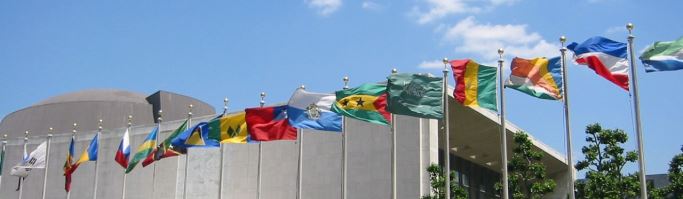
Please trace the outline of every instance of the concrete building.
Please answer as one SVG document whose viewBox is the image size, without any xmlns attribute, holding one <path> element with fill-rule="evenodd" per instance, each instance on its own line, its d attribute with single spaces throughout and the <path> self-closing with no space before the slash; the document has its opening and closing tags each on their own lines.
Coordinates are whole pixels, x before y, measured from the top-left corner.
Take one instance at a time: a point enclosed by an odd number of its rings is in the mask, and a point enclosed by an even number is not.
<svg viewBox="0 0 683 199">
<path fill-rule="evenodd" d="M 28 147 L 30 151 L 46 139 L 46 129 L 50 126 L 57 128 L 50 151 L 46 198 L 65 199 L 63 169 L 72 123 L 79 122 L 76 149 L 77 158 L 95 133 L 98 118 L 103 118 L 105 128 L 100 139 L 98 183 L 94 184 L 95 162 L 89 162 L 79 167 L 73 178 L 71 199 L 93 198 L 93 186 L 97 186 L 97 199 L 121 199 L 124 175 L 122 168 L 114 162 L 113 158 L 126 124 L 127 115 L 133 114 L 135 119 L 131 132 L 132 153 L 154 126 L 155 111 L 162 109 L 164 113 L 160 139 L 164 138 L 187 117 L 187 104 L 195 105 L 193 123 L 214 118 L 214 109 L 207 104 L 185 96 L 161 91 L 148 97 L 124 91 L 100 91 L 79 92 L 51 98 L 35 105 L 7 115 L 0 124 L 0 133 L 9 135 L 0 191 L 0 198 L 17 198 L 17 177 L 9 176 L 9 169 L 20 161 L 22 152 L 23 132 L 32 128 Z M 459 174 L 456 183 L 467 188 L 471 198 L 498 198 L 493 186 L 500 179 L 500 133 L 497 116 L 486 110 L 468 108 L 458 104 L 450 97 L 450 146 L 444 151 L 444 133 L 440 128 L 440 121 L 397 115 L 397 198 L 414 199 L 430 193 L 429 174 L 424 170 L 432 163 L 443 164 L 443 152 L 448 151 L 451 157 L 451 167 Z M 259 144 L 227 144 L 221 148 L 191 148 L 186 156 L 168 158 L 146 167 L 139 166 L 126 177 L 125 199 L 156 198 L 181 198 L 187 189 L 187 198 L 217 198 L 220 193 L 224 198 L 256 199 Z M 355 199 L 391 198 L 391 133 L 389 127 L 347 119 L 348 198 Z M 303 130 L 304 137 L 302 198 L 341 198 L 342 166 L 341 133 Z M 298 142 L 289 141 L 262 142 L 262 175 L 261 195 L 263 199 L 296 199 Z M 544 151 L 548 174 L 558 182 L 558 188 L 547 198 L 559 198 L 566 195 L 566 163 L 562 154 L 532 138 L 537 149 Z M 24 182 L 23 199 L 42 198 L 43 170 L 33 170 Z M 512 133 L 521 129 L 511 124 L 507 123 L 509 152 L 513 149 Z M 222 177 L 220 173 L 221 153 L 224 159 Z M 219 179 L 223 180 L 223 189 L 219 192 Z"/>
</svg>

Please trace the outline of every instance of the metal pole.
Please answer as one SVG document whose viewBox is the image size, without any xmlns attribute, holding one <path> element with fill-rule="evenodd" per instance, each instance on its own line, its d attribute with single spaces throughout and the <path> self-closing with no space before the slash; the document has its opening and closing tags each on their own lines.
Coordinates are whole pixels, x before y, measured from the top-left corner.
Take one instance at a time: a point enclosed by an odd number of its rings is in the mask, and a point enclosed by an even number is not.
<svg viewBox="0 0 683 199">
<path fill-rule="evenodd" d="M 162 131 L 161 128 L 161 124 L 163 120 L 162 113 L 164 112 L 160 109 L 158 112 L 158 114 L 157 133 L 155 139 L 155 144 L 158 151 L 159 137 L 159 133 L 160 135 Z M 155 191 L 156 191 L 155 187 L 156 179 L 156 164 L 153 164 L 153 173 L 152 193 L 152 199 L 154 199 Z M 154 156 L 156 155 L 154 154 L 150 154 Z"/>
<path fill-rule="evenodd" d="M 391 151 L 391 191 L 391 197 L 392 199 L 396 199 L 397 198 L 396 193 L 396 182 L 397 184 L 396 169 L 397 171 L 396 165 L 397 161 L 396 160 L 396 145 L 397 141 L 396 130 L 396 116 L 392 112 L 391 117 L 391 134 L 392 138 Z M 393 74 L 397 74 L 397 69 L 393 68 L 391 72 L 393 76 Z"/>
<path fill-rule="evenodd" d="M 451 171 L 450 166 L 450 136 L 449 121 L 450 123 L 449 116 L 449 109 L 448 104 L 449 100 L 448 89 L 448 73 L 449 69 L 448 68 L 449 62 L 447 58 L 444 58 L 443 61 L 444 64 L 442 82 L 443 80 L 442 91 L 443 89 L 442 96 L 443 112 L 444 116 L 442 120 L 442 124 L 444 129 L 444 167 L 443 172 L 444 172 L 443 176 L 445 177 L 444 191 L 446 199 L 451 199 L 451 188 L 450 190 L 451 185 L 450 172 Z"/>
<path fill-rule="evenodd" d="M 634 52 L 634 48 L 633 41 L 635 37 L 631 34 L 634 27 L 633 23 L 628 23 L 626 27 L 629 33 L 628 40 L 630 59 L 631 68 L 630 68 L 632 83 L 634 106 L 635 113 L 636 127 L 638 149 L 639 159 L 638 157 L 639 169 L 639 176 L 640 182 L 641 198 L 647 198 L 647 191 L 645 163 L 642 130 L 638 90 L 636 64 Z"/>
<path fill-rule="evenodd" d="M 220 144 L 220 159 L 219 178 L 219 199 L 222 199 L 223 197 L 222 192 L 224 184 L 223 180 L 224 166 L 224 145 L 222 144 Z M 223 117 L 227 116 L 228 104 L 228 97 L 224 98 L 224 107 Z"/>
<path fill-rule="evenodd" d="M 22 161 L 23 163 L 25 156 L 24 158 L 23 154 L 27 154 L 27 146 L 28 142 L 29 130 L 27 130 L 26 132 L 25 130 L 25 135 L 23 147 Z M 21 199 L 22 199 L 23 191 L 23 189 L 25 177 L 21 177 L 20 180 L 19 193 L 18 198 Z"/>
<path fill-rule="evenodd" d="M 75 140 L 75 138 L 77 131 L 77 123 L 75 123 L 73 124 L 72 135 L 72 140 Z M 71 194 L 70 190 L 68 191 L 67 192 L 66 198 L 69 199 Z M 73 154 L 70 154 L 70 156 L 73 156 Z M 69 163 L 71 163 L 70 161 Z M 69 183 L 71 183 L 70 181 Z"/>
<path fill-rule="evenodd" d="M 261 179 L 262 167 L 262 142 L 259 141 L 258 146 L 259 151 L 258 156 L 258 164 L 257 183 L 257 199 L 261 199 L 261 185 L 262 177 Z M 261 98 L 260 103 L 260 107 L 263 107 L 265 103 L 264 99 L 266 95 L 266 93 L 265 92 L 261 92 L 260 96 Z"/>
<path fill-rule="evenodd" d="M 566 61 L 566 53 L 567 49 L 565 46 L 566 39 L 565 35 L 560 37 L 561 47 L 560 51 L 561 53 L 561 66 L 563 83 L 563 95 L 565 123 L 566 141 L 566 147 L 567 171 L 569 175 L 568 183 L 569 199 L 575 199 L 575 188 L 574 183 L 575 177 L 573 165 L 572 154 L 572 138 L 570 126 L 569 102 L 568 91 L 568 83 Z"/>
<path fill-rule="evenodd" d="M 184 180 L 183 195 L 183 199 L 186 199 L 187 197 L 187 184 L 188 184 L 187 180 L 189 165 L 189 158 L 190 152 L 189 154 L 189 149 L 187 149 L 185 157 Z M 191 104 L 187 107 L 189 107 L 188 118 L 188 123 L 186 127 L 186 130 L 190 128 L 192 121 L 192 111 L 193 105 Z"/>
<path fill-rule="evenodd" d="M 342 190 L 341 188 L 342 199 L 346 199 L 347 197 L 347 166 L 348 166 L 347 162 L 348 158 L 347 149 L 347 137 L 346 124 L 346 120 L 344 116 L 342 116 L 342 144 L 341 142 L 342 148 L 342 172 L 341 170 L 342 178 Z M 349 78 L 348 76 L 343 77 L 344 85 L 343 89 L 345 90 L 349 88 L 348 86 Z"/>
<path fill-rule="evenodd" d="M 51 127 L 49 127 L 49 132 L 47 136 L 47 141 L 46 156 L 45 161 L 44 178 L 42 194 L 42 199 L 45 199 L 46 195 L 47 181 L 48 177 L 49 161 L 50 151 L 51 145 L 51 141 L 53 134 L 53 128 Z"/>
<path fill-rule="evenodd" d="M 299 145 L 298 165 L 297 188 L 297 199 L 301 199 L 302 197 L 302 192 L 303 172 L 303 130 L 301 129 L 297 129 L 297 133 Z M 299 89 L 305 89 L 305 85 L 301 85 Z"/>
<path fill-rule="evenodd" d="M 501 170 L 502 168 L 503 199 L 508 199 L 509 197 L 508 185 L 507 154 L 507 140 L 506 136 L 505 113 L 505 108 L 504 104 L 505 100 L 504 95 L 503 72 L 503 65 L 504 61 L 502 56 L 505 50 L 502 49 L 498 49 L 499 58 L 498 63 L 499 64 L 498 71 L 498 86 L 500 97 L 500 113 L 501 135 Z"/>
<path fill-rule="evenodd" d="M 127 174 L 125 171 L 126 169 L 124 168 L 123 184 L 122 187 L 122 199 L 125 199 L 126 184 Z M 126 131 L 127 132 L 129 133 L 132 125 L 132 115 L 129 115 L 128 118 L 128 125 Z M 126 135 L 124 136 L 128 136 L 130 135 Z"/>
<path fill-rule="evenodd" d="M 0 159 L 2 159 L 2 162 L 1 160 L 0 164 L 4 164 L 5 161 L 4 156 L 6 150 L 7 138 L 8 135 L 6 134 L 3 135 L 2 146 L 2 150 Z M 1 185 L 2 176 L 0 176 L 0 188 L 2 184 Z M 0 165 L 1 168 L 3 166 L 1 165 Z"/>
<path fill-rule="evenodd" d="M 95 171 L 93 189 L 93 199 L 95 199 L 97 198 L 97 194 L 98 176 L 99 159 L 98 157 L 95 161 Z M 102 119 L 99 120 L 98 130 L 96 134 L 96 138 L 98 139 L 96 142 L 100 142 L 99 141 L 99 136 L 102 130 Z M 97 145 L 97 153 L 99 153 L 99 143 Z"/>
</svg>

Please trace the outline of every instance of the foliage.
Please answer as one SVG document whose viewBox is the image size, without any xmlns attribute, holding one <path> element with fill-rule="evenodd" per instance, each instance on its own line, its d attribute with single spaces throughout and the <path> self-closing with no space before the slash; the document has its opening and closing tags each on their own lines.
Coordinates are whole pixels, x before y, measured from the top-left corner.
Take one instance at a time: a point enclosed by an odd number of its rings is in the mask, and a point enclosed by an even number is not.
<svg viewBox="0 0 683 199">
<path fill-rule="evenodd" d="M 432 194 L 425 196 L 421 197 L 421 199 L 445 199 L 445 193 L 444 189 L 445 183 L 445 179 L 443 176 L 443 170 L 439 165 L 433 164 L 426 168 L 430 175 L 430 182 L 432 190 Z M 452 170 L 450 173 L 450 181 L 451 179 L 450 187 L 451 191 L 450 192 L 451 198 L 456 199 L 467 199 L 468 195 L 467 191 L 462 187 L 458 185 L 458 183 L 454 181 L 455 174 Z"/>
<path fill-rule="evenodd" d="M 556 186 L 555 182 L 547 177 L 545 165 L 542 164 L 543 153 L 533 149 L 533 144 L 526 133 L 522 132 L 517 132 L 514 136 L 516 147 L 514 148 L 512 157 L 508 162 L 508 183 L 509 189 L 512 193 L 511 198 L 516 199 L 529 198 L 534 199 L 543 198 L 544 195 L 553 191 Z M 499 190 L 501 185 L 496 185 Z"/>
<path fill-rule="evenodd" d="M 591 124 L 586 127 L 587 140 L 587 146 L 582 147 L 582 152 L 586 159 L 580 161 L 574 166 L 578 170 L 586 170 L 586 174 L 585 181 L 576 183 L 577 194 L 577 198 L 602 198 L 606 199 L 629 198 L 633 198 L 638 195 L 639 187 L 638 176 L 635 174 L 623 175 L 622 170 L 627 163 L 632 163 L 636 161 L 638 157 L 636 151 L 630 151 L 626 152 L 621 146 L 628 140 L 628 136 L 623 130 L 617 129 L 604 129 L 598 124 Z"/>
<path fill-rule="evenodd" d="M 664 188 L 661 192 L 663 192 L 663 195 L 669 196 L 671 198 L 683 198 L 683 153 L 680 153 L 673 157 L 669 165 L 668 176 L 669 180 L 671 184 Z M 683 146 L 680 150 L 683 152 Z"/>
</svg>

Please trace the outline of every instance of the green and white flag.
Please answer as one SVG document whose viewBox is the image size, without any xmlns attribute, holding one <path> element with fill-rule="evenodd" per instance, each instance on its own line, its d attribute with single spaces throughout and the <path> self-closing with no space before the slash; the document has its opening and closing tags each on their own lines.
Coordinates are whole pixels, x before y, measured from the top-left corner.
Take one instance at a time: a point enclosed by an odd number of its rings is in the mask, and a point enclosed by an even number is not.
<svg viewBox="0 0 683 199">
<path fill-rule="evenodd" d="M 674 41 L 656 42 L 651 46 L 648 47 L 643 54 L 639 57 L 645 67 L 646 72 L 664 71 L 668 71 L 677 70 L 683 69 L 683 36 L 677 40 Z"/>
<path fill-rule="evenodd" d="M 439 119 L 443 118 L 443 109 L 442 100 L 444 91 L 442 90 L 443 86 L 443 78 L 430 76 L 425 74 L 415 74 L 402 73 L 398 74 L 393 74 L 387 78 L 388 82 L 387 93 L 388 91 L 388 101 L 387 110 L 391 113 L 411 116 L 423 118 Z"/>
</svg>

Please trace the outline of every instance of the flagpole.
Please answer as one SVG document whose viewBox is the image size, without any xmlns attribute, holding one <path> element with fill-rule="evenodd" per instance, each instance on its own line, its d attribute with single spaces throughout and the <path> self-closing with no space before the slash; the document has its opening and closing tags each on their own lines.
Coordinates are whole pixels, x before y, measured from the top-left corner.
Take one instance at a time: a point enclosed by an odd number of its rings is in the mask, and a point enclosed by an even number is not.
<svg viewBox="0 0 683 199">
<path fill-rule="evenodd" d="M 222 143 L 218 143 L 220 144 L 220 156 L 219 181 L 219 197 L 217 198 L 221 199 L 223 198 L 222 191 L 224 184 L 223 180 L 224 166 L 224 146 Z M 224 99 L 224 105 L 223 110 L 224 108 L 223 116 L 225 117 L 227 114 L 228 107 L 228 103 L 229 101 L 227 97 L 225 98 Z"/>
<path fill-rule="evenodd" d="M 634 46 L 633 41 L 635 37 L 632 33 L 634 26 L 632 23 L 628 23 L 626 27 L 629 33 L 628 37 L 628 41 L 630 58 L 631 70 L 630 68 L 632 82 L 633 96 L 635 114 L 638 152 L 639 156 L 638 160 L 639 166 L 639 173 L 641 196 L 640 198 L 647 198 L 647 191 L 645 163 L 642 130 L 640 111 L 639 97 L 638 92 L 637 77 L 636 64 L 634 52 Z"/>
<path fill-rule="evenodd" d="M 161 124 L 163 120 L 162 113 L 164 112 L 160 109 L 158 112 L 158 117 L 157 132 L 155 136 L 155 146 L 156 144 L 158 149 L 159 139 L 159 134 L 161 134 Z M 152 199 L 154 199 L 155 192 L 156 174 L 156 164 L 153 164 L 153 176 L 152 181 L 153 179 L 152 188 Z M 150 154 L 153 156 L 156 154 Z"/>
<path fill-rule="evenodd" d="M 564 110 L 566 141 L 567 155 L 566 153 L 567 165 L 567 171 L 569 175 L 568 183 L 569 189 L 568 188 L 569 195 L 569 199 L 575 199 L 575 194 L 574 192 L 575 188 L 574 183 L 575 177 L 573 165 L 572 154 L 572 137 L 570 127 L 569 101 L 568 92 L 568 85 L 566 61 L 566 54 L 567 49 L 565 46 L 566 39 L 565 35 L 560 37 L 561 47 L 560 51 L 561 53 L 561 65 L 563 84 L 562 82 L 563 88 L 562 87 L 563 94 Z"/>
<path fill-rule="evenodd" d="M 505 113 L 505 108 L 504 104 L 505 102 L 504 93 L 503 74 L 504 70 L 503 69 L 503 65 L 504 61 L 502 56 L 503 56 L 504 51 L 502 48 L 498 50 L 499 57 L 498 64 L 499 64 L 498 71 L 498 83 L 499 83 L 498 87 L 500 95 L 500 112 L 501 134 L 501 162 L 503 191 L 502 196 L 503 194 L 503 199 L 509 199 L 508 182 L 507 159 L 507 140 L 506 136 Z"/>
<path fill-rule="evenodd" d="M 187 177 L 189 165 L 189 158 L 190 152 L 189 154 L 189 149 L 184 149 L 186 150 L 184 174 L 184 180 L 183 195 L 183 199 L 186 199 L 187 197 Z M 186 126 L 186 130 L 190 128 L 192 121 L 192 111 L 193 105 L 191 104 L 189 104 L 188 109 L 189 107 L 188 118 L 188 125 Z"/>
<path fill-rule="evenodd" d="M 24 151 L 22 155 L 22 162 L 23 162 L 25 157 L 23 155 L 26 154 L 27 154 L 27 146 L 28 142 L 29 130 L 27 130 L 26 132 L 25 130 L 25 135 L 23 147 L 23 151 Z M 19 190 L 19 194 L 18 198 L 21 199 L 22 199 L 23 192 L 23 188 L 25 177 L 21 177 L 20 180 Z"/>
<path fill-rule="evenodd" d="M 342 193 L 342 199 L 346 199 L 348 197 L 346 196 L 347 190 L 347 158 L 347 140 L 346 121 L 345 116 L 342 115 L 342 169 L 342 187 L 341 191 Z M 346 90 L 350 87 L 348 85 L 349 81 L 349 77 L 345 76 L 344 78 L 343 76 L 344 85 L 343 89 Z"/>
<path fill-rule="evenodd" d="M 95 161 L 95 171 L 93 189 L 93 199 L 95 199 L 97 198 L 97 194 L 98 176 L 99 159 L 98 157 Z M 96 149 L 98 154 L 96 155 L 99 155 L 99 136 L 102 130 L 102 124 L 103 120 L 101 119 L 99 119 L 98 130 L 95 137 L 98 139 L 94 142 L 97 142 L 98 143 Z"/>
<path fill-rule="evenodd" d="M 391 113 L 391 125 L 392 123 L 391 130 L 392 141 L 391 150 L 391 197 L 392 199 L 396 199 L 397 198 L 396 193 L 396 169 L 397 171 L 396 164 L 396 145 L 397 141 L 396 130 L 396 118 L 395 114 Z M 394 68 L 393 70 L 392 68 L 391 74 L 397 74 L 398 70 Z"/>
<path fill-rule="evenodd" d="M 126 168 L 124 168 L 123 184 L 122 187 L 122 199 L 125 199 L 126 183 L 127 175 L 126 171 L 125 173 Z M 132 115 L 129 115 L 128 118 L 128 123 L 127 130 L 125 130 L 129 133 L 132 125 Z"/>
<path fill-rule="evenodd" d="M 443 104 L 443 112 L 444 116 L 442 122 L 444 127 L 444 131 L 445 135 L 444 136 L 445 140 L 444 141 L 445 145 L 444 150 L 444 163 L 445 167 L 443 176 L 445 176 L 445 187 L 444 191 L 446 199 L 450 199 L 451 192 L 450 185 L 451 184 L 450 177 L 450 140 L 449 117 L 449 112 L 448 103 L 449 99 L 448 90 L 448 64 L 449 62 L 447 58 L 444 58 L 443 61 L 444 65 L 443 74 L 443 80 L 442 78 L 443 83 L 442 87 L 443 93 L 442 92 L 443 98 L 442 96 Z"/>
<path fill-rule="evenodd" d="M 257 183 L 257 199 L 261 199 L 261 185 L 262 161 L 262 142 L 259 141 L 258 146 L 259 151 L 258 156 L 258 164 Z M 264 99 L 266 95 L 266 93 L 265 92 L 261 92 L 260 95 L 261 100 L 260 101 L 260 107 L 263 107 L 265 103 Z"/>
<path fill-rule="evenodd" d="M 49 132 L 47 136 L 47 145 L 45 161 L 44 178 L 42 195 L 42 199 L 45 199 L 46 195 L 47 180 L 48 176 L 49 162 L 50 149 L 51 145 L 51 141 L 53 134 L 53 128 L 51 127 L 49 127 Z"/>
<path fill-rule="evenodd" d="M 75 136 L 77 132 L 77 123 L 75 123 L 73 124 L 72 135 L 72 139 L 75 140 Z M 69 199 L 71 194 L 70 190 L 68 191 L 67 192 L 66 198 Z M 68 154 L 71 156 L 73 156 L 73 154 Z M 70 185 L 71 181 L 70 183 L 69 181 L 69 187 Z M 69 153 L 71 153 L 70 150 Z M 69 175 L 71 175 L 70 173 Z"/>
<path fill-rule="evenodd" d="M 302 197 L 302 186 L 303 178 L 302 180 L 303 174 L 303 130 L 301 129 L 297 129 L 299 145 L 298 166 L 297 187 L 297 199 L 301 199 Z M 300 89 L 305 90 L 305 86 L 301 84 Z"/>
<path fill-rule="evenodd" d="M 6 150 L 7 140 L 7 136 L 9 135 L 5 134 L 3 135 L 2 146 L 2 155 L 0 164 L 4 164 L 5 161 L 4 156 Z M 2 176 L 0 174 L 0 188 L 2 184 L 1 185 L 2 180 Z M 0 165 L 0 168 L 2 168 L 2 165 Z M 0 172 L 2 172 L 1 169 Z"/>
</svg>

